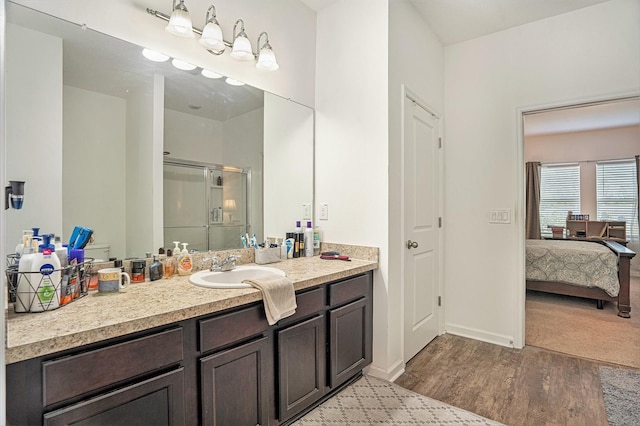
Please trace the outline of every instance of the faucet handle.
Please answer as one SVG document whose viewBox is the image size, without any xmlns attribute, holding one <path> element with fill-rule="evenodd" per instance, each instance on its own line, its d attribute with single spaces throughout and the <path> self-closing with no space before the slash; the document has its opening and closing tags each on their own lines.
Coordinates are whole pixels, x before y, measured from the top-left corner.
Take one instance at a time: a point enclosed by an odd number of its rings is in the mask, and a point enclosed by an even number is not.
<svg viewBox="0 0 640 426">
<path fill-rule="evenodd" d="M 204 257 L 203 262 L 210 261 L 212 262 L 210 269 L 210 271 L 214 271 L 216 269 L 214 268 L 219 268 L 219 262 L 218 258 L 214 256 L 214 257 L 209 258 L 205 258 Z"/>
</svg>

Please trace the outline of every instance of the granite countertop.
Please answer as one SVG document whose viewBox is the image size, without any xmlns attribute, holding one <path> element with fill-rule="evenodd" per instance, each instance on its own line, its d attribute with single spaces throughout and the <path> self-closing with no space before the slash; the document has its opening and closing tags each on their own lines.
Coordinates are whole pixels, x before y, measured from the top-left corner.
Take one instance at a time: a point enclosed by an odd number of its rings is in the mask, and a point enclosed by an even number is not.
<svg viewBox="0 0 640 426">
<path fill-rule="evenodd" d="M 132 283 L 118 293 L 103 295 L 94 290 L 87 295 L 59 309 L 40 313 L 18 314 L 9 309 L 7 319 L 6 364 L 13 363 L 92 343 L 255 302 L 263 299 L 258 289 L 212 289 L 195 286 L 189 283 L 188 277 L 175 276 L 170 279 L 163 279 L 152 282 Z M 296 291 L 361 273 L 378 269 L 377 249 L 371 249 L 373 256 L 366 255 L 366 250 L 355 250 L 355 254 L 365 253 L 364 260 L 352 257 L 352 261 L 323 260 L 316 256 L 309 258 L 291 259 L 268 265 L 283 270 L 293 282 Z M 348 250 L 341 252 L 349 255 Z"/>
</svg>

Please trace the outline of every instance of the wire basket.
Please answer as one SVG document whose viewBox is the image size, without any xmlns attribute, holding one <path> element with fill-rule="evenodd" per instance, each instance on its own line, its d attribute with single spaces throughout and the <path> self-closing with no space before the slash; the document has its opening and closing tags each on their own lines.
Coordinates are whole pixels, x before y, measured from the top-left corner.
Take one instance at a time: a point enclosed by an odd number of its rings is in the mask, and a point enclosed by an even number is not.
<svg viewBox="0 0 640 426">
<path fill-rule="evenodd" d="M 15 255 L 8 255 L 7 260 L 7 268 L 6 273 L 9 301 L 13 303 L 15 312 L 40 312 L 56 309 L 86 295 L 88 290 L 92 272 L 92 266 L 93 259 L 87 259 L 83 262 L 73 264 L 63 268 L 41 272 L 19 272 L 19 261 L 16 261 Z"/>
</svg>

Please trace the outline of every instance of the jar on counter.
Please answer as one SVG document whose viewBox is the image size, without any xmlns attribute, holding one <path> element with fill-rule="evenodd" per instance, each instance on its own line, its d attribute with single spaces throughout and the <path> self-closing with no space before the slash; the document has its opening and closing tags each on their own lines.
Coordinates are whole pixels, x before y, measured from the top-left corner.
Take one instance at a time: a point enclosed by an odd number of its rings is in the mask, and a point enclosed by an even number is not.
<svg viewBox="0 0 640 426">
<path fill-rule="evenodd" d="M 131 282 L 145 282 L 145 276 L 146 260 L 132 260 L 131 277 Z"/>
</svg>

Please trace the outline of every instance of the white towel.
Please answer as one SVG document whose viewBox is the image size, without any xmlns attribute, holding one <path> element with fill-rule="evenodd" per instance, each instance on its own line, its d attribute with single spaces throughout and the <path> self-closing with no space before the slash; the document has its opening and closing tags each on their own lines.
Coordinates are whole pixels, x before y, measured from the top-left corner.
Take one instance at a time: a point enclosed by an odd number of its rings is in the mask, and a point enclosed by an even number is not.
<svg viewBox="0 0 640 426">
<path fill-rule="evenodd" d="M 269 273 L 255 278 L 243 280 L 243 283 L 247 283 L 258 289 L 262 292 L 266 316 L 270 326 L 281 320 L 294 314 L 297 307 L 294 288 L 291 280 L 284 276 Z"/>
</svg>

